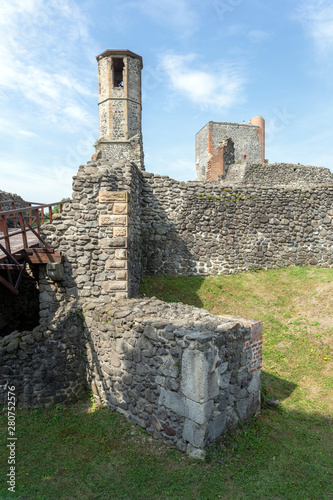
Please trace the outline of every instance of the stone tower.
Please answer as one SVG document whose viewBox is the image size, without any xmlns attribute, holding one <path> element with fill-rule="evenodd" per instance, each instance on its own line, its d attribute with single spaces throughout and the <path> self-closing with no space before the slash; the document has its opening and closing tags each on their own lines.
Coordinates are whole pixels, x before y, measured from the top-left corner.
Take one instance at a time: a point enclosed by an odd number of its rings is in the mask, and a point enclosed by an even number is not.
<svg viewBox="0 0 333 500">
<path fill-rule="evenodd" d="M 223 156 L 221 147 L 227 138 L 231 139 L 234 145 L 234 163 L 241 163 L 247 162 L 254 163 L 268 163 L 265 159 L 265 121 L 261 116 L 257 116 L 251 119 L 249 123 L 210 122 L 203 127 L 196 135 L 195 142 L 196 164 L 196 180 L 202 181 L 209 180 L 216 180 L 220 175 L 224 175 L 226 171 L 225 167 L 228 163 L 223 164 L 222 160 Z M 209 169 L 209 163 L 213 163 L 214 167 Z M 216 172 L 212 178 L 212 173 Z"/>
<path fill-rule="evenodd" d="M 251 119 L 249 123 L 257 127 L 256 131 L 258 136 L 261 147 L 261 163 L 265 163 L 265 122 L 264 118 L 260 116 L 256 116 Z"/>
<path fill-rule="evenodd" d="M 96 145 L 97 157 L 132 161 L 143 170 L 143 156 L 141 118 L 142 111 L 141 96 L 141 71 L 143 67 L 141 56 L 127 50 L 106 50 L 96 58 L 98 62 L 99 100 L 99 139 Z"/>
</svg>

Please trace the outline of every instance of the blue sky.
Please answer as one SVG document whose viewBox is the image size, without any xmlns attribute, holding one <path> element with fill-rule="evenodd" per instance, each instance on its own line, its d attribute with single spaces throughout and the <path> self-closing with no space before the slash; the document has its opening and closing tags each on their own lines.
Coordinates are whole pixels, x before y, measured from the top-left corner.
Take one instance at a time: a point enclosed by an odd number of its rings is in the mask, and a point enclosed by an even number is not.
<svg viewBox="0 0 333 500">
<path fill-rule="evenodd" d="M 80 165 L 89 160 L 94 151 L 93 145 L 98 137 L 97 55 L 107 49 L 127 49 L 143 56 L 143 130 L 146 170 L 184 180 L 195 179 L 194 140 L 196 132 L 210 120 L 218 121 L 247 122 L 254 116 L 261 115 L 266 119 L 266 156 L 272 162 L 286 162 L 333 167 L 332 139 L 333 131 L 332 75 L 333 71 L 333 3 L 326 0 L 208 0 L 87 0 L 12 0 L 0 3 L 0 122 L 1 144 L 0 153 L 1 189 L 19 194 L 29 201 L 52 202 L 71 195 L 71 179 Z"/>
</svg>

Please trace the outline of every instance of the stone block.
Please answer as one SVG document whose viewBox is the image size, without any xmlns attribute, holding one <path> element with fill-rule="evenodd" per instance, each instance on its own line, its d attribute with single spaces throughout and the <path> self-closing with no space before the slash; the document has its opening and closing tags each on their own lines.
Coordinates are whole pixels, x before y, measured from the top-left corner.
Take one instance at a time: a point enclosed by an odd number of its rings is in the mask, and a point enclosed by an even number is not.
<svg viewBox="0 0 333 500">
<path fill-rule="evenodd" d="M 258 370 L 252 373 L 252 379 L 247 390 L 249 391 L 247 392 L 254 393 L 259 392 L 261 388 L 261 372 L 262 371 Z"/>
<path fill-rule="evenodd" d="M 105 268 L 108 269 L 127 269 L 128 264 L 126 260 L 122 261 L 114 259 L 110 259 L 105 262 Z"/>
<path fill-rule="evenodd" d="M 205 424 L 211 418 L 213 411 L 214 404 L 212 400 L 205 403 L 198 403 L 192 400 L 186 399 L 186 403 L 188 410 L 188 415 L 189 419 L 200 425 Z"/>
<path fill-rule="evenodd" d="M 206 456 L 206 452 L 202 449 L 198 448 L 195 447 L 190 444 L 189 443 L 186 449 L 187 454 L 192 458 L 200 460 L 204 460 Z M 180 451 L 186 451 L 181 448 L 178 448 L 182 450 Z"/>
<path fill-rule="evenodd" d="M 99 216 L 99 226 L 107 226 L 111 224 L 112 224 L 113 220 L 113 216 L 112 215 L 102 214 L 100 215 Z"/>
<path fill-rule="evenodd" d="M 149 325 L 147 325 L 144 330 L 143 334 L 143 338 L 146 338 L 155 340 L 158 338 L 156 330 L 153 326 Z M 145 347 L 149 349 L 150 345 L 149 344 L 146 346 Z"/>
<path fill-rule="evenodd" d="M 251 418 L 256 412 L 260 406 L 260 392 L 256 393 L 252 393 L 246 398 L 240 400 L 236 402 L 236 411 L 239 418 L 242 422 L 245 422 Z"/>
<path fill-rule="evenodd" d="M 114 226 L 129 226 L 129 217 L 126 215 L 113 215 L 113 220 Z"/>
<path fill-rule="evenodd" d="M 130 233 L 130 229 L 127 227 L 114 227 L 113 230 L 113 236 L 114 238 L 121 237 L 125 237 L 125 238 L 129 237 Z"/>
<path fill-rule="evenodd" d="M 128 250 L 122 249 L 117 249 L 115 252 L 115 258 L 121 260 L 126 259 L 128 258 L 127 251 Z"/>
<path fill-rule="evenodd" d="M 129 192 L 125 191 L 100 191 L 99 194 L 99 203 L 103 203 L 122 202 L 129 202 L 130 197 Z"/>
<path fill-rule="evenodd" d="M 122 280 L 124 281 L 128 279 L 128 274 L 126 270 L 119 270 L 121 271 L 116 271 L 116 280 L 122 281 Z"/>
<path fill-rule="evenodd" d="M 243 398 L 245 399 L 240 399 L 240 400 L 236 402 L 236 410 L 239 417 L 242 422 L 246 420 L 248 414 L 248 410 L 249 404 L 248 398 Z"/>
<path fill-rule="evenodd" d="M 111 365 L 117 368 L 120 367 L 121 363 L 119 355 L 116 351 L 111 351 L 110 354 L 110 359 Z"/>
<path fill-rule="evenodd" d="M 116 299 L 114 300 L 119 300 L 128 299 L 129 295 L 128 291 L 124 292 L 117 292 L 114 297 Z"/>
<path fill-rule="evenodd" d="M 162 375 L 166 376 L 171 377 L 177 378 L 179 374 L 179 368 L 175 361 L 175 360 L 168 358 L 160 368 Z"/>
<path fill-rule="evenodd" d="M 211 399 L 218 395 L 219 391 L 218 378 L 217 370 L 213 369 L 215 368 L 218 357 L 217 349 L 211 346 L 209 350 L 204 352 L 193 350 L 187 350 L 183 353 L 181 372 L 181 389 L 184 395 L 185 395 L 190 399 L 197 402 L 202 403 Z"/>
<path fill-rule="evenodd" d="M 127 239 L 125 238 L 105 238 L 100 240 L 100 248 L 104 249 L 113 248 L 127 248 Z"/>
<path fill-rule="evenodd" d="M 170 409 L 176 413 L 176 414 L 181 415 L 187 417 L 188 413 L 188 409 L 184 398 L 180 394 L 166 389 L 162 387 L 161 390 L 158 403 L 158 406 L 164 406 Z"/>
<path fill-rule="evenodd" d="M 127 291 L 128 287 L 128 285 L 127 281 L 115 281 L 111 280 L 113 281 L 107 281 L 103 283 L 102 284 L 102 290 L 106 292 L 119 291 Z"/>
<path fill-rule="evenodd" d="M 231 378 L 231 371 L 227 371 L 220 374 L 219 381 L 219 385 L 220 389 L 225 389 L 229 386 Z"/>
<path fill-rule="evenodd" d="M 206 442 L 207 444 L 211 443 L 219 437 L 221 436 L 224 431 L 226 427 L 226 412 L 224 412 L 219 414 L 212 419 L 207 426 L 206 433 Z"/>
<path fill-rule="evenodd" d="M 182 436 L 184 440 L 188 442 L 192 445 L 197 448 L 203 448 L 205 444 L 205 431 L 206 427 L 198 424 L 189 419 L 186 419 L 185 422 Z"/>
<path fill-rule="evenodd" d="M 64 280 L 64 269 L 63 264 L 59 263 L 47 263 L 46 266 L 46 270 L 48 277 L 54 281 L 60 281 Z"/>
<path fill-rule="evenodd" d="M 99 217 L 99 226 L 107 226 L 112 225 L 118 227 L 118 226 L 122 227 L 126 227 L 129 226 L 129 219 L 128 215 L 120 215 L 104 214 L 100 214 Z"/>
<path fill-rule="evenodd" d="M 130 213 L 130 205 L 127 203 L 115 203 L 113 209 L 114 216 L 115 215 L 126 215 Z"/>
</svg>

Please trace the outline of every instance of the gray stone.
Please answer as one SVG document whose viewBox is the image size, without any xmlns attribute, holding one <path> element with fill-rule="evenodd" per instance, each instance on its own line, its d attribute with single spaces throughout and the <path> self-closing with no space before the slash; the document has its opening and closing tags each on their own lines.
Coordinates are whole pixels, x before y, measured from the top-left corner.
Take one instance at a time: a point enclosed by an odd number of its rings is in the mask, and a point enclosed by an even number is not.
<svg viewBox="0 0 333 500">
<path fill-rule="evenodd" d="M 187 419 L 186 418 L 185 422 L 182 435 L 183 439 L 188 442 L 195 447 L 199 448 L 203 448 L 205 445 L 205 426 L 199 425 L 191 420 Z"/>
<path fill-rule="evenodd" d="M 48 276 L 54 281 L 63 281 L 65 276 L 64 272 L 64 268 L 63 264 L 59 263 L 47 263 L 46 266 L 46 271 Z"/>
<path fill-rule="evenodd" d="M 188 444 L 186 449 L 187 453 L 191 458 L 199 460 L 204 460 L 206 456 L 206 454 L 205 450 L 198 448 L 195 447 L 190 444 Z"/>
<path fill-rule="evenodd" d="M 207 353 L 200 352 L 192 350 L 187 350 L 183 353 L 181 369 L 181 390 L 188 398 L 201 403 L 213 398 L 219 393 L 218 379 L 217 374 L 213 369 L 216 363 L 218 354 L 214 347 L 212 346 L 211 350 Z"/>
<path fill-rule="evenodd" d="M 222 435 L 225 430 L 226 426 L 226 412 L 221 412 L 212 419 L 208 424 L 206 432 L 206 442 L 209 443 L 213 442 L 215 440 Z"/>
</svg>

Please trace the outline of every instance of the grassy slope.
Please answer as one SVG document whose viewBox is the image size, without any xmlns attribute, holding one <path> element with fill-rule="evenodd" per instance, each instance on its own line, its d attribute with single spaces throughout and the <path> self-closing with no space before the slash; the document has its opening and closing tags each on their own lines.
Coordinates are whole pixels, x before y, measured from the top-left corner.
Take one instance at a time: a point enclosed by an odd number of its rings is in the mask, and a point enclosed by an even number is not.
<svg viewBox="0 0 333 500">
<path fill-rule="evenodd" d="M 205 278 L 149 278 L 143 283 L 142 292 L 171 301 L 179 300 L 199 306 L 218 314 L 230 314 L 264 320 L 264 364 L 263 371 L 264 393 L 278 398 L 282 403 L 278 410 L 263 409 L 247 428 L 239 429 L 238 433 L 217 444 L 209 451 L 206 462 L 198 463 L 177 452 L 156 444 L 139 429 L 130 425 L 120 416 L 105 409 L 89 411 L 85 402 L 69 408 L 27 411 L 19 410 L 17 418 L 17 495 L 6 492 L 4 479 L 7 472 L 6 458 L 8 453 L 4 445 L 0 450 L 1 483 L 0 498 L 46 499 L 50 498 L 161 499 L 219 499 L 333 499 L 332 476 L 333 467 L 332 394 L 333 270 L 290 268 L 284 270 Z M 4 412 L 0 418 L 1 443 L 6 443 L 6 417 Z"/>
</svg>

